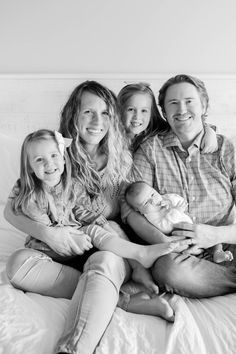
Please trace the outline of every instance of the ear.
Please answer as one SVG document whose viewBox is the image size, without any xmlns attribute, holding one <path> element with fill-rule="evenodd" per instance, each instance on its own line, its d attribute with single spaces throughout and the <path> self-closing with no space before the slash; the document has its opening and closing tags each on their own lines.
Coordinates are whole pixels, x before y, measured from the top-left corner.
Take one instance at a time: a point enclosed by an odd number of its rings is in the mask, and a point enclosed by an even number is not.
<svg viewBox="0 0 236 354">
<path fill-rule="evenodd" d="M 206 117 L 207 115 L 207 107 L 208 109 L 205 99 L 202 98 L 201 100 L 202 108 L 202 116 Z"/>
</svg>

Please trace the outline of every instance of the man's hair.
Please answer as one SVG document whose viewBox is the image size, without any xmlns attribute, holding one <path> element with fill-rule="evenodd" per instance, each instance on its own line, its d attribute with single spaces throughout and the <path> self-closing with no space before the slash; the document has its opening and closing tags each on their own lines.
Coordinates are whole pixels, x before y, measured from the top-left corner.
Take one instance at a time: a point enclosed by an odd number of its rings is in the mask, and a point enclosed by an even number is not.
<svg viewBox="0 0 236 354">
<path fill-rule="evenodd" d="M 165 115 L 165 108 L 164 106 L 167 89 L 171 86 L 176 84 L 183 83 L 189 83 L 196 87 L 197 90 L 200 96 L 201 102 L 205 104 L 206 106 L 206 111 L 207 111 L 209 104 L 209 98 L 204 82 L 199 79 L 189 75 L 184 74 L 180 74 L 173 77 L 172 77 L 165 82 L 159 91 L 158 102 L 158 103 L 161 108 L 163 114 Z"/>
</svg>

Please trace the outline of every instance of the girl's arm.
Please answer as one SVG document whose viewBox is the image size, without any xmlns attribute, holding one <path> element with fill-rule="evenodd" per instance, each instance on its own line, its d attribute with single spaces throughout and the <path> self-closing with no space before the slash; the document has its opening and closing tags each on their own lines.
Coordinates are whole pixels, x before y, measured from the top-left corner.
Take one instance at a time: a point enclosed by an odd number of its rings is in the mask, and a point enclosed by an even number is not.
<svg viewBox="0 0 236 354">
<path fill-rule="evenodd" d="M 7 203 L 4 210 L 4 216 L 6 220 L 16 228 L 23 232 L 32 236 L 48 244 L 53 250 L 59 254 L 64 255 L 81 254 L 81 251 L 73 239 L 73 236 L 77 235 L 81 235 L 82 232 L 73 228 L 69 227 L 51 227 L 35 221 L 22 214 L 15 214 L 12 209 L 11 200 L 12 199 L 8 199 Z"/>
<path fill-rule="evenodd" d="M 212 153 L 218 150 L 218 144 L 216 132 L 216 127 L 208 125 L 209 124 L 204 123 L 204 135 L 201 142 L 201 149 L 202 153 Z"/>
</svg>

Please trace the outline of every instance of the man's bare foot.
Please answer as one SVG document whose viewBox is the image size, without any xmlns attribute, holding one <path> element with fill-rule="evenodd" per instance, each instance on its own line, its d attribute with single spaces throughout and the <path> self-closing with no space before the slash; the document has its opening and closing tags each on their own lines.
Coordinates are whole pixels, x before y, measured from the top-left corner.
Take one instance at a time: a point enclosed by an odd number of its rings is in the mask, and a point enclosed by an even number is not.
<svg viewBox="0 0 236 354">
<path fill-rule="evenodd" d="M 157 295 L 151 298 L 149 295 L 143 292 L 140 292 L 130 297 L 130 301 L 127 308 L 127 311 L 132 313 L 150 315 L 162 317 L 164 319 L 170 322 L 174 322 L 174 311 L 168 302 L 168 301 L 164 299 L 164 298 Z"/>
<path fill-rule="evenodd" d="M 143 285 L 147 290 L 150 296 L 152 296 L 159 293 L 159 288 L 155 283 L 149 270 L 145 268 L 140 264 L 140 265 L 134 268 L 131 276 L 132 280 Z"/>
</svg>

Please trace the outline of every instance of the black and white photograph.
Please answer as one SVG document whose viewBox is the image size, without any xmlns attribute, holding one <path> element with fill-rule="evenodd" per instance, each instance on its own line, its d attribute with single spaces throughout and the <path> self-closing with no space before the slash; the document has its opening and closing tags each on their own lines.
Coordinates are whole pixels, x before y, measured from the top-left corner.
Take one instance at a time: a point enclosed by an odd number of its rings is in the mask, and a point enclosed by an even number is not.
<svg viewBox="0 0 236 354">
<path fill-rule="evenodd" d="M 118 0 L 0 0 L 0 219 L 0 354 L 236 354 L 236 41 L 235 0 Z"/>
</svg>

